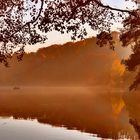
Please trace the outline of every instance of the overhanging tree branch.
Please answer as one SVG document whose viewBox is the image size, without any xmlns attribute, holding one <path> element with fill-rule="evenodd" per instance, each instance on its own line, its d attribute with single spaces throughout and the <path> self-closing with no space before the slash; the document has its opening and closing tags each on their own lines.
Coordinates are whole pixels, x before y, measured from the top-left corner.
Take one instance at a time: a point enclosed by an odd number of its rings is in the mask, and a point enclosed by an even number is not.
<svg viewBox="0 0 140 140">
<path fill-rule="evenodd" d="M 32 21 L 30 21 L 26 23 L 19 29 L 14 32 L 9 38 L 11 37 L 18 32 L 27 26 L 30 27 L 30 24 L 32 24 L 36 22 L 39 18 L 42 12 L 44 3 L 44 0 L 41 0 L 41 6 L 38 14 L 36 18 L 31 20 Z"/>
<path fill-rule="evenodd" d="M 72 12 L 70 16 L 67 21 L 69 21 L 76 13 L 78 8 L 83 7 L 90 4 L 92 2 L 94 2 L 99 6 L 103 8 L 108 9 L 112 11 L 121 12 L 122 13 L 126 13 L 130 15 L 137 16 L 133 10 L 129 11 L 131 10 L 126 10 L 112 7 L 108 5 L 104 5 L 101 1 L 95 0 L 88 0 L 84 2 L 79 1 L 78 3 L 77 1 L 77 6 L 73 6 L 72 9 L 73 7 Z"/>
<path fill-rule="evenodd" d="M 119 11 L 117 12 L 127 13 L 131 15 L 136 16 L 134 12 L 132 11 L 121 9 L 115 8 L 108 5 L 104 5 L 104 4 L 97 0 L 88 0 L 84 2 L 82 2 L 80 1 L 77 6 L 72 9 L 72 12 L 70 16 L 67 21 L 69 21 L 73 16 L 76 12 L 76 11 L 79 7 L 83 7 L 89 4 L 91 3 L 89 2 L 94 2 L 99 6 L 103 8 L 109 9 L 113 11 Z M 22 29 L 27 26 L 29 26 L 29 24 L 32 24 L 36 22 L 39 18 L 43 9 L 44 1 L 45 0 L 41 0 L 41 6 L 38 14 L 36 18 L 26 23 L 19 29 L 14 33 L 10 36 L 14 36 L 12 35 L 18 32 Z"/>
<path fill-rule="evenodd" d="M 94 0 L 95 3 L 97 3 L 100 7 L 106 8 L 114 11 L 123 12 L 123 13 L 133 14 L 133 12 L 128 10 L 124 10 L 124 9 L 118 9 L 118 8 L 115 8 L 108 5 L 105 5 L 99 1 L 97 0 Z M 90 0 L 87 0 L 87 1 L 90 1 Z M 92 0 L 91 1 L 92 1 Z"/>
</svg>

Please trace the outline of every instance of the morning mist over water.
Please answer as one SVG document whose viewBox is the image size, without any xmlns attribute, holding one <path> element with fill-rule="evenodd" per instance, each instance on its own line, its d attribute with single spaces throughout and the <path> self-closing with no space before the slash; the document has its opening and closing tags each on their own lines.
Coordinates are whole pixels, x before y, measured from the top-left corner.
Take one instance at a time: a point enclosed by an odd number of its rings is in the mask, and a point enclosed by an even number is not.
<svg viewBox="0 0 140 140">
<path fill-rule="evenodd" d="M 121 62 L 120 53 L 118 44 L 117 53 L 106 47 L 100 48 L 96 45 L 96 38 L 95 37 L 74 43 L 70 42 L 63 45 L 55 45 L 45 48 L 43 48 L 34 53 L 25 54 L 23 61 L 17 62 L 14 57 L 10 62 L 10 67 L 8 68 L 1 66 L 0 71 L 1 75 L 0 80 L 1 87 L 0 88 L 0 117 L 1 115 L 0 124 L 0 140 L 67 140 L 80 140 L 109 139 L 139 139 L 139 118 L 140 114 L 136 111 L 140 109 L 139 101 L 140 95 L 135 90 L 132 95 L 127 89 L 133 78 L 131 73 L 127 72 Z"/>
</svg>

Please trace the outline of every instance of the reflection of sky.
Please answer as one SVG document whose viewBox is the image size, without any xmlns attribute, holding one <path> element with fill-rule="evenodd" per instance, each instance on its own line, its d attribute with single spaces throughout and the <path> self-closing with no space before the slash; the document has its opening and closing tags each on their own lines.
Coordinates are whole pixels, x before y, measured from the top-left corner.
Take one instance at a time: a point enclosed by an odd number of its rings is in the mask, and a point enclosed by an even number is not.
<svg viewBox="0 0 140 140">
<path fill-rule="evenodd" d="M 0 118 L 0 140 L 97 140 L 101 139 L 99 138 L 94 137 L 87 133 L 83 133 L 76 130 L 68 130 L 64 128 L 57 127 L 53 127 L 50 125 L 39 124 L 39 123 L 35 121 L 25 120 L 14 120 L 11 118 L 4 119 Z"/>
<path fill-rule="evenodd" d="M 67 34 L 63 35 L 57 32 L 53 31 L 53 32 L 48 33 L 48 39 L 45 44 L 42 45 L 38 44 L 37 44 L 33 46 L 26 47 L 26 51 L 36 51 L 38 48 L 43 47 L 49 46 L 53 44 L 61 44 L 65 43 L 69 41 L 71 41 L 71 39 L 70 35 Z M 104 4 L 109 5 L 116 8 L 122 9 L 126 9 L 126 7 L 130 8 L 134 7 L 133 6 L 132 2 L 125 2 L 125 0 L 103 0 L 103 2 Z M 88 34 L 87 38 L 88 37 L 95 36 L 96 34 L 96 32 L 92 30 L 87 26 L 87 30 Z M 112 26 L 112 30 L 117 30 L 120 26 L 121 28 L 121 24 L 119 23 L 117 23 Z"/>
</svg>

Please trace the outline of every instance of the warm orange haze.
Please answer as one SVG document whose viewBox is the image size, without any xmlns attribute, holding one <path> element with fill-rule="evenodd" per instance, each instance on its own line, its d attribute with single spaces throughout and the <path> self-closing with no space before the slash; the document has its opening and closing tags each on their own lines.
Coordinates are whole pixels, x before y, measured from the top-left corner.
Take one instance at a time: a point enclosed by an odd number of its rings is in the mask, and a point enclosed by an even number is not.
<svg viewBox="0 0 140 140">
<path fill-rule="evenodd" d="M 53 45 L 49 47 L 40 49 L 35 53 L 29 53 L 24 55 L 24 60 L 20 62 L 15 61 L 14 56 L 10 63 L 10 67 L 1 66 L 0 69 L 1 74 L 0 81 L 1 85 L 0 92 L 0 115 L 2 118 L 0 122 L 1 126 L 0 139 L 2 140 L 11 138 L 15 140 L 16 134 L 19 140 L 26 137 L 23 135 L 27 135 L 26 139 L 33 139 L 35 135 L 31 135 L 34 132 L 37 140 L 55 140 L 60 139 L 65 140 L 71 135 L 72 139 L 78 140 L 82 140 L 106 138 L 123 138 L 138 139 L 139 135 L 139 130 L 137 126 L 139 122 L 139 118 L 137 112 L 140 106 L 138 100 L 140 97 L 138 92 L 131 93 L 127 90 L 133 78 L 132 74 L 126 71 L 124 65 L 121 64 L 121 59 L 128 57 L 125 53 L 128 49 L 121 51 L 120 44 L 118 40 L 118 32 L 113 32 L 114 39 L 116 40 L 116 51 L 112 51 L 107 47 L 99 48 L 96 44 L 96 38 L 94 37 L 79 41 L 74 43 L 70 42 L 63 45 Z M 60 132 L 54 129 L 49 128 L 49 124 L 56 127 L 65 127 L 71 132 L 66 132 L 61 128 L 60 128 Z M 27 133 L 24 129 L 31 130 L 31 134 L 26 134 Z M 8 136 L 4 130 L 6 129 L 10 132 Z M 41 134 L 35 132 L 40 128 Z M 78 131 L 87 132 L 80 135 Z M 50 131 L 54 132 L 52 138 L 50 133 Z M 73 129 L 78 130 L 74 134 Z M 23 120 L 27 120 L 27 126 L 26 124 Z M 14 117 L 8 119 L 6 117 Z M 20 131 L 24 131 L 22 135 Z M 67 134 L 65 136 L 60 133 Z M 17 119 L 21 120 L 18 123 Z M 36 122 L 42 123 L 40 125 Z M 15 129 L 16 133 L 12 130 Z M 18 128 L 20 124 L 20 129 Z"/>
<path fill-rule="evenodd" d="M 88 87 L 97 85 L 102 85 L 109 86 L 112 78 L 116 78 L 116 81 L 112 80 L 115 82 L 120 82 L 120 78 L 122 78 L 125 71 L 125 67 L 121 63 L 121 58 L 127 58 L 130 52 L 130 49 L 123 49 L 119 46 L 121 45 L 118 41 L 118 35 L 117 31 L 112 33 L 116 41 L 117 46 L 115 51 L 110 50 L 109 47 L 104 47 L 102 48 L 98 47 L 96 43 L 97 39 L 94 37 L 73 43 L 74 42 L 69 42 L 63 45 L 53 45 L 49 47 L 39 49 L 36 53 L 26 53 L 24 56 L 24 61 L 17 62 L 15 56 L 10 62 L 10 67 L 6 68 L 5 66 L 1 66 L 0 69 L 1 75 L 0 80 L 1 86 L 40 86 L 68 86 L 86 86 Z"/>
<path fill-rule="evenodd" d="M 140 0 L 0 0 L 0 140 L 140 140 L 140 46 Z"/>
</svg>

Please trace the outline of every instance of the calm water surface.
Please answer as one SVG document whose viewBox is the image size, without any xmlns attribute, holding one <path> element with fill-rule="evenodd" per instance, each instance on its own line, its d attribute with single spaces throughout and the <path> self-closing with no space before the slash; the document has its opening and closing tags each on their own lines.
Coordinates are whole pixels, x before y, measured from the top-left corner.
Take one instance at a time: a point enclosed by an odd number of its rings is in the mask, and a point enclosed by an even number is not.
<svg viewBox="0 0 140 140">
<path fill-rule="evenodd" d="M 65 140 L 69 139 L 74 140 L 97 140 L 101 138 L 97 138 L 94 136 L 86 133 L 82 133 L 76 130 L 67 130 L 66 128 L 56 127 L 46 124 L 45 125 L 43 124 L 38 123 L 35 119 L 34 121 L 28 120 L 16 120 L 12 118 L 1 118 L 0 121 L 0 140 Z"/>
<path fill-rule="evenodd" d="M 137 92 L 133 93 L 126 93 L 126 91 L 115 89 L 111 89 L 104 87 L 93 87 L 95 88 L 87 87 L 51 87 L 47 88 L 43 87 L 20 87 L 20 89 L 13 89 L 12 87 L 0 88 L 0 140 L 61 140 L 81 140 L 108 139 L 139 139 L 140 131 L 140 96 Z"/>
</svg>

